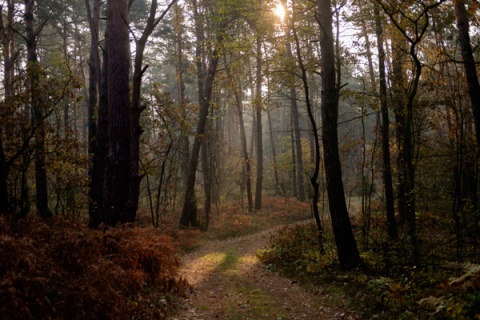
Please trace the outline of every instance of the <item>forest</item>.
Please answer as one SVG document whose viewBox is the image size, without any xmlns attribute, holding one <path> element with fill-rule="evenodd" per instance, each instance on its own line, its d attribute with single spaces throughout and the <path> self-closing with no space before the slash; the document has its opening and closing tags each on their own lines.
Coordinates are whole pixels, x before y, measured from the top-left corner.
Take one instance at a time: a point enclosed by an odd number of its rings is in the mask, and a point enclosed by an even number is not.
<svg viewBox="0 0 480 320">
<path fill-rule="evenodd" d="M 0 107 L 0 319 L 162 319 L 181 314 L 186 301 L 197 301 L 197 312 L 212 312 L 211 318 L 229 318 L 230 309 L 188 298 L 197 287 L 185 264 L 216 241 L 233 241 L 219 261 L 207 254 L 203 263 L 220 263 L 210 271 L 226 277 L 254 259 L 262 268 L 261 279 L 278 273 L 307 292 L 326 292 L 338 314 L 304 312 L 314 319 L 480 319 L 480 219 L 478 189 L 480 118 L 480 85 L 477 72 L 480 59 L 480 2 L 474 0 L 197 0 L 0 0 L 1 80 Z M 268 319 L 297 318 L 291 308 L 265 310 L 253 304 L 258 295 L 245 302 L 229 301 L 244 312 L 238 319 Z M 244 295 L 265 290 L 247 287 L 235 278 Z M 271 232 L 267 243 L 255 238 L 267 231 Z"/>
</svg>

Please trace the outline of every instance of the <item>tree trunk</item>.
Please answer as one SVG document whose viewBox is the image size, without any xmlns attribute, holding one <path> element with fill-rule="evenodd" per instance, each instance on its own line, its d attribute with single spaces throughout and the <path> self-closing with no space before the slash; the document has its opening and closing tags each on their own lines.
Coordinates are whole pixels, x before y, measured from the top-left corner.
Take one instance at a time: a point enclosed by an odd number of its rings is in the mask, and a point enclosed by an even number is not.
<svg viewBox="0 0 480 320">
<path fill-rule="evenodd" d="M 107 44 L 108 56 L 108 103 L 109 145 L 107 172 L 106 214 L 105 223 L 110 226 L 129 221 L 129 214 L 133 206 L 129 201 L 131 167 L 130 163 L 131 123 L 131 115 L 129 89 L 130 50 L 129 45 L 128 10 L 128 1 L 124 0 L 107 1 L 107 30 L 109 39 Z"/>
<path fill-rule="evenodd" d="M 99 99 L 98 122 L 95 141 L 95 148 L 92 161 L 90 194 L 89 213 L 89 228 L 97 228 L 101 223 L 106 221 L 105 193 L 106 183 L 106 177 L 108 150 L 109 145 L 108 138 L 109 117 L 108 116 L 108 83 L 107 79 L 108 71 L 108 50 L 103 50 L 103 71 L 102 69 L 99 85 Z M 108 30 L 105 34 L 105 47 L 108 47 Z"/>
<path fill-rule="evenodd" d="M 240 150 L 243 161 L 242 179 L 245 184 L 246 188 L 248 205 L 248 211 L 250 214 L 253 210 L 253 200 L 252 196 L 251 175 L 251 169 L 250 160 L 248 154 L 245 127 L 243 115 L 242 92 L 241 82 L 240 79 L 235 80 L 228 65 L 229 62 L 225 60 L 227 77 L 229 78 L 231 89 L 233 92 L 235 98 L 235 102 L 238 120 L 239 120 L 240 142 Z"/>
<path fill-rule="evenodd" d="M 94 185 L 94 180 L 99 178 L 97 173 L 95 173 L 96 177 L 94 178 L 94 160 L 96 156 L 97 134 L 96 110 L 98 110 L 99 90 L 99 85 L 101 76 L 99 51 L 98 47 L 99 41 L 99 24 L 101 4 L 101 0 L 95 0 L 93 3 L 93 13 L 89 0 L 85 0 L 90 29 L 91 39 L 90 55 L 88 64 L 89 68 L 89 80 L 87 109 L 88 115 L 88 153 L 92 163 L 89 167 L 90 184 L 89 189 L 89 226 L 96 229 L 101 222 L 101 214 L 99 210 L 99 204 L 97 201 L 103 202 L 103 199 L 99 200 L 94 194 L 96 186 Z M 96 180 L 95 182 L 102 186 L 101 191 L 103 194 L 103 182 L 100 183 Z M 95 191 L 100 193 L 100 190 Z M 104 172 L 101 173 L 103 177 Z"/>
<path fill-rule="evenodd" d="M 255 210 L 262 210 L 262 200 L 263 178 L 263 139 L 262 116 L 262 107 L 263 103 L 262 96 L 262 61 L 261 40 L 259 35 L 257 35 L 256 44 L 256 94 L 255 98 L 256 118 L 256 143 L 257 167 L 255 201 Z"/>
<path fill-rule="evenodd" d="M 318 204 L 320 192 L 320 185 L 318 180 L 320 168 L 320 146 L 317 126 L 313 112 L 313 106 L 311 105 L 310 90 L 308 82 L 307 71 L 302 58 L 300 47 L 300 43 L 294 23 L 292 18 L 291 28 L 294 36 L 296 47 L 296 53 L 299 66 L 301 73 L 301 77 L 304 89 L 307 111 L 314 139 L 315 148 L 314 161 L 314 170 L 310 178 L 311 185 L 313 190 L 312 203 L 313 215 L 316 223 L 318 234 L 318 239 L 321 253 L 324 253 L 323 228 L 319 212 Z"/>
<path fill-rule="evenodd" d="M 332 28 L 332 23 L 331 0 L 318 0 L 318 21 L 320 25 L 320 36 L 322 75 L 323 80 L 322 83 L 323 92 L 322 97 L 322 126 L 324 153 L 324 159 L 330 212 L 338 257 L 342 268 L 347 269 L 352 269 L 359 266 L 361 262 L 346 205 L 342 177 L 341 165 L 339 156 L 337 124 L 338 118 L 338 89 L 336 83 L 334 48 L 334 42 Z"/>
<path fill-rule="evenodd" d="M 196 174 L 199 158 L 200 148 L 204 138 L 205 131 L 209 109 L 212 99 L 213 85 L 219 60 L 219 46 L 222 46 L 223 38 L 222 32 L 223 28 L 220 27 L 216 42 L 217 47 L 212 52 L 210 59 L 209 67 L 205 78 L 204 97 L 200 104 L 199 118 L 197 126 L 196 134 L 192 148 L 186 185 L 184 204 L 180 221 L 180 228 L 196 227 L 198 223 L 197 220 L 197 210 L 195 196 L 195 188 Z"/>
<path fill-rule="evenodd" d="M 2 128 L 0 126 L 0 215 L 5 214 L 9 211 L 9 198 L 7 181 L 8 175 L 6 159 L 3 146 L 3 142 L 2 138 L 3 132 Z"/>
<path fill-rule="evenodd" d="M 187 101 L 185 95 L 185 91 L 184 70 L 183 65 L 184 61 L 183 56 L 183 38 L 184 28 L 182 22 L 181 8 L 176 1 L 174 7 L 174 26 L 175 30 L 176 54 L 175 53 L 176 62 L 177 95 L 177 99 L 183 111 L 183 121 L 187 122 Z M 181 171 L 184 182 L 188 174 L 189 152 L 190 147 L 187 132 L 182 125 L 182 134 L 180 140 L 181 147 L 180 151 Z"/>
<path fill-rule="evenodd" d="M 387 229 L 387 233 L 391 239 L 395 239 L 398 237 L 397 230 L 397 226 L 395 218 L 394 199 L 391 165 L 390 148 L 389 144 L 390 138 L 389 117 L 388 113 L 387 96 L 386 76 L 385 67 L 385 54 L 383 44 L 383 30 L 379 7 L 377 3 L 374 4 L 375 27 L 377 39 L 377 43 L 379 66 L 380 98 L 380 105 L 382 121 L 381 131 L 382 139 L 383 174 L 386 211 Z"/>
<path fill-rule="evenodd" d="M 132 94 L 130 128 L 130 165 L 129 191 L 128 200 L 128 210 L 124 221 L 131 222 L 135 221 L 138 206 L 140 191 L 140 185 L 142 177 L 140 174 L 140 137 L 143 131 L 140 124 L 140 117 L 145 107 L 141 105 L 141 88 L 143 75 L 148 66 L 143 67 L 144 53 L 147 41 L 154 29 L 177 0 L 172 1 L 164 12 L 156 19 L 158 4 L 157 0 L 153 0 L 150 5 L 150 10 L 146 25 L 140 37 L 136 42 L 136 46 L 133 70 Z"/>
<path fill-rule="evenodd" d="M 37 213 L 43 218 L 50 218 L 52 214 L 48 207 L 47 179 L 45 157 L 45 134 L 44 122 L 46 115 L 45 108 L 39 87 L 40 76 L 39 75 L 36 47 L 37 35 L 40 30 L 34 30 L 34 15 L 35 5 L 33 0 L 25 0 L 25 17 L 26 29 L 27 51 L 27 58 L 28 62 L 27 69 L 30 85 L 30 101 L 32 112 L 32 117 L 33 125 L 36 131 L 35 136 L 35 174 L 36 196 L 36 203 Z"/>
<path fill-rule="evenodd" d="M 266 109 L 268 119 L 269 129 L 270 142 L 272 153 L 272 160 L 274 173 L 275 181 L 275 195 L 283 194 L 283 190 L 281 190 L 278 172 L 276 159 L 277 155 L 275 141 L 273 132 L 273 128 L 271 116 L 271 111 L 269 106 L 267 106 L 267 111 Z"/>
<path fill-rule="evenodd" d="M 13 102 L 14 92 L 14 64 L 16 55 L 14 47 L 15 41 L 14 34 L 14 30 L 7 26 L 13 26 L 14 22 L 14 4 L 13 0 L 7 0 L 7 12 L 6 16 L 7 20 L 5 25 L 3 18 L 3 12 L 1 13 L 0 20 L 0 26 L 1 38 L 3 49 L 3 68 L 4 78 L 3 82 L 4 86 L 5 104 L 5 112 L 9 112 L 10 110 L 14 110 Z M 7 163 L 2 136 L 7 134 L 7 130 L 2 122 L 0 125 L 0 214 L 6 213 L 10 210 L 8 186 L 9 165 Z"/>
<path fill-rule="evenodd" d="M 211 134 L 211 124 L 209 120 L 207 120 L 206 128 L 206 132 L 204 136 L 201 147 L 201 157 L 203 176 L 203 187 L 205 196 L 204 203 L 204 217 L 205 221 L 201 227 L 202 231 L 207 231 L 208 229 L 211 211 L 212 197 L 212 174 L 210 164 L 210 160 Z"/>
<path fill-rule="evenodd" d="M 295 154 L 296 158 L 295 161 L 296 165 L 294 169 L 296 177 L 296 187 L 295 193 L 298 200 L 303 201 L 305 200 L 305 188 L 303 172 L 304 172 L 303 165 L 303 154 L 301 140 L 301 131 L 299 121 L 299 117 L 296 88 L 295 83 L 295 69 L 296 71 L 295 59 L 292 53 L 292 45 L 290 41 L 293 25 L 293 17 L 288 16 L 285 18 L 287 24 L 285 28 L 285 32 L 287 36 L 286 51 L 288 64 L 288 73 L 291 108 L 291 115 L 294 133 Z M 282 4 L 284 8 L 287 8 L 287 4 L 286 0 L 282 0 Z"/>
<path fill-rule="evenodd" d="M 405 121 L 404 107 L 406 103 L 405 98 L 406 93 L 403 85 L 404 81 L 403 66 L 405 59 L 405 42 L 398 39 L 399 35 L 397 33 L 392 42 L 392 104 L 395 120 L 395 128 L 397 147 L 398 149 L 396 163 L 397 161 L 397 197 L 399 221 L 399 225 L 404 225 L 406 218 L 406 201 L 405 197 L 406 189 L 406 182 L 403 169 L 405 160 L 404 157 Z"/>
<path fill-rule="evenodd" d="M 465 8 L 465 0 L 458 0 L 454 2 L 458 33 L 461 50 L 465 72 L 467 83 L 468 92 L 470 97 L 475 126 L 475 131 L 477 139 L 477 145 L 480 150 L 480 86 L 477 74 L 475 61 L 473 55 L 469 33 L 469 27 L 468 14 Z"/>
</svg>

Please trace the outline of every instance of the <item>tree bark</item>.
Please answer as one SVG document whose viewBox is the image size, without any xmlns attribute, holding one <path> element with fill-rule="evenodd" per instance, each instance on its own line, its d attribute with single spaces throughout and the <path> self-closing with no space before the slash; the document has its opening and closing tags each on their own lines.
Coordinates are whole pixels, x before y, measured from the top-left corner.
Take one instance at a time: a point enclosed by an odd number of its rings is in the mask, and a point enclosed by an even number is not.
<svg viewBox="0 0 480 320">
<path fill-rule="evenodd" d="M 383 172 L 384 188 L 386 210 L 387 232 L 391 239 L 395 239 L 398 237 L 396 220 L 395 220 L 394 197 L 392 177 L 391 166 L 390 146 L 389 144 L 390 138 L 389 117 L 388 113 L 387 96 L 386 76 L 385 67 L 385 58 L 383 31 L 379 7 L 377 3 L 374 4 L 375 27 L 377 39 L 377 44 L 379 67 L 380 104 L 382 123 L 381 129 L 382 141 Z"/>
<path fill-rule="evenodd" d="M 259 35 L 257 35 L 256 44 L 256 91 L 255 101 L 256 119 L 256 143 L 257 167 L 255 199 L 255 210 L 262 210 L 263 173 L 263 138 L 262 115 L 262 107 L 263 103 L 262 96 L 262 61 L 261 40 Z"/>
<path fill-rule="evenodd" d="M 109 148 L 107 170 L 107 186 L 105 223 L 110 226 L 129 221 L 129 213 L 132 208 L 132 203 L 129 203 L 130 179 L 131 167 L 130 163 L 131 123 L 131 115 L 129 89 L 130 50 L 129 45 L 128 10 L 128 1 L 124 0 L 107 1 L 107 30 L 109 39 L 107 44 L 108 56 L 108 111 L 109 133 Z"/>
<path fill-rule="evenodd" d="M 361 262 L 355 238 L 354 237 L 346 205 L 344 190 L 342 179 L 342 173 L 338 147 L 338 134 L 337 130 L 338 114 L 338 89 L 336 83 L 334 48 L 334 43 L 332 27 L 331 0 L 317 0 L 318 12 L 318 21 L 320 25 L 320 36 L 322 75 L 322 86 L 323 90 L 322 97 L 322 126 L 324 153 L 324 159 L 330 212 L 339 261 L 343 269 L 352 269 L 359 266 Z"/>
<path fill-rule="evenodd" d="M 7 0 L 7 5 L 6 24 L 3 20 L 3 9 L 0 15 L 0 35 L 3 48 L 3 69 L 4 76 L 3 83 L 5 98 L 5 110 L 3 112 L 7 113 L 14 109 L 13 102 L 12 100 L 14 95 L 14 63 L 16 59 L 15 48 L 14 33 L 13 29 L 8 27 L 14 25 L 14 4 L 13 0 Z M 2 136 L 8 132 L 3 122 L 0 126 L 0 214 L 6 213 L 10 210 L 8 184 L 9 167 L 5 153 Z"/>
<path fill-rule="evenodd" d="M 100 175 L 104 176 L 104 172 L 100 173 L 95 172 L 94 178 L 94 167 L 97 169 L 94 165 L 97 141 L 97 125 L 96 112 L 99 108 L 99 87 L 101 75 L 99 49 L 99 24 L 101 4 L 101 0 L 94 0 L 93 5 L 93 12 L 89 0 L 85 0 L 91 36 L 91 43 L 89 60 L 88 64 L 89 68 L 89 80 L 87 108 L 88 112 L 88 153 L 92 163 L 89 167 L 90 184 L 89 189 L 89 226 L 93 228 L 97 228 L 101 222 L 101 211 L 99 211 L 99 202 L 103 202 L 103 195 L 99 200 L 97 197 L 99 192 L 103 193 L 103 182 L 95 181 L 98 186 L 94 184 L 94 179 L 98 179 Z M 97 187 L 102 185 L 102 189 Z"/>
<path fill-rule="evenodd" d="M 204 97 L 200 105 L 199 118 L 196 131 L 196 135 L 193 143 L 187 179 L 184 203 L 180 223 L 180 228 L 196 227 L 198 225 L 197 216 L 197 210 L 195 196 L 195 190 L 196 172 L 198 165 L 200 149 L 204 138 L 205 131 L 209 109 L 212 101 L 212 97 L 213 85 L 219 60 L 219 51 L 223 41 L 223 29 L 221 26 L 218 31 L 219 33 L 216 40 L 216 47 L 211 54 L 209 66 L 206 76 L 204 90 L 203 89 Z"/>
<path fill-rule="evenodd" d="M 457 21 L 457 26 L 460 45 L 467 83 L 467 87 L 470 98 L 473 116 L 474 116 L 475 130 L 478 148 L 480 149 L 480 86 L 476 69 L 476 64 L 473 55 L 469 33 L 469 23 L 468 14 L 465 5 L 465 0 L 454 1 L 455 7 L 455 13 Z"/>
<path fill-rule="evenodd" d="M 231 90 L 232 90 L 235 98 L 235 102 L 237 115 L 239 121 L 240 141 L 240 149 L 241 155 L 243 159 L 243 163 L 242 178 L 246 186 L 247 197 L 248 207 L 248 211 L 250 214 L 253 210 L 253 202 L 251 180 L 251 168 L 249 156 L 248 154 L 245 127 L 243 115 L 242 93 L 242 89 L 240 79 L 235 80 L 228 64 L 229 62 L 225 60 L 227 77 L 229 78 Z"/>
<path fill-rule="evenodd" d="M 322 253 L 324 252 L 324 243 L 323 228 L 319 212 L 318 204 L 320 192 L 320 185 L 318 180 L 320 168 L 320 162 L 321 158 L 320 151 L 320 147 L 317 124 L 313 112 L 313 107 L 311 104 L 309 83 L 308 83 L 307 70 L 303 61 L 300 48 L 300 43 L 294 23 L 292 18 L 291 28 L 295 41 L 297 59 L 301 73 L 301 77 L 303 85 L 308 116 L 312 130 L 312 134 L 314 138 L 314 171 L 310 177 L 310 181 L 313 189 L 312 202 L 313 215 L 317 226 L 319 246 Z"/>
<path fill-rule="evenodd" d="M 289 63 L 288 67 L 289 79 L 290 100 L 291 106 L 291 114 L 294 133 L 295 155 L 295 169 L 294 167 L 296 178 L 296 187 L 295 193 L 298 200 L 303 201 L 305 200 L 305 186 L 303 172 L 304 172 L 303 163 L 303 154 L 301 140 L 301 131 L 300 127 L 296 88 L 295 83 L 295 69 L 296 71 L 295 59 L 292 52 L 292 45 L 290 40 L 293 27 L 293 16 L 285 16 L 286 22 L 285 32 L 287 37 L 286 50 L 287 60 Z M 282 0 L 282 4 L 284 8 L 287 8 L 287 4 L 286 0 Z"/>
<path fill-rule="evenodd" d="M 47 180 L 45 156 L 45 133 L 44 122 L 46 115 L 45 108 L 39 87 L 40 78 L 39 73 L 39 69 L 36 49 L 37 35 L 40 30 L 35 30 L 34 21 L 34 15 L 35 5 L 33 0 L 25 0 L 25 18 L 26 30 L 27 52 L 27 72 L 29 79 L 30 101 L 32 113 L 32 118 L 33 126 L 36 130 L 35 137 L 35 174 L 36 196 L 36 203 L 37 213 L 43 218 L 50 218 L 52 214 L 48 206 L 48 199 Z"/>
</svg>

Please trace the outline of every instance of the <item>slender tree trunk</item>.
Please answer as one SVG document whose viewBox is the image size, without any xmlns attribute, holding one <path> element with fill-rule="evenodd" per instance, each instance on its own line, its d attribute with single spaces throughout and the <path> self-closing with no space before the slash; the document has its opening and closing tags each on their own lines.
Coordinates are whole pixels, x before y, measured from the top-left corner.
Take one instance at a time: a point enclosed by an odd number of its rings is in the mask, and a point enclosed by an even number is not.
<svg viewBox="0 0 480 320">
<path fill-rule="evenodd" d="M 405 59 L 405 42 L 398 39 L 399 35 L 397 34 L 392 41 L 392 104 L 395 120 L 395 129 L 397 146 L 398 150 L 396 162 L 397 162 L 397 197 L 399 220 L 399 225 L 404 225 L 406 218 L 406 200 L 405 196 L 406 190 L 406 181 L 403 168 L 405 160 L 404 157 L 405 121 L 404 107 L 406 103 L 405 98 L 406 93 L 403 85 L 404 81 L 403 66 Z"/>
<path fill-rule="evenodd" d="M 380 98 L 380 105 L 382 121 L 381 131 L 382 137 L 383 174 L 386 211 L 387 229 L 388 234 L 391 239 L 395 239 L 398 237 L 396 220 L 395 220 L 394 197 L 392 177 L 391 166 L 390 145 L 389 147 L 390 138 L 389 117 L 388 113 L 387 96 L 386 76 L 385 67 L 385 56 L 383 34 L 383 29 L 381 19 L 379 6 L 376 2 L 374 5 L 375 27 L 377 39 L 377 45 L 379 65 Z"/>
<path fill-rule="evenodd" d="M 93 171 L 94 166 L 93 163 L 95 156 L 97 141 L 97 127 L 96 110 L 98 110 L 99 88 L 101 73 L 100 59 L 98 46 L 99 44 L 99 24 L 101 4 L 101 0 L 95 0 L 93 3 L 93 12 L 90 4 L 90 0 L 85 0 L 89 24 L 90 28 L 91 40 L 90 54 L 88 63 L 89 71 L 89 78 L 87 110 L 88 114 L 88 153 L 92 163 L 89 167 L 90 184 L 89 189 L 89 226 L 96 229 L 101 222 L 101 215 L 97 201 L 104 202 L 100 200 L 93 194 L 96 187 L 94 184 Z M 101 183 L 102 189 L 103 194 L 103 183 Z M 103 171 L 100 175 L 104 175 Z"/>
<path fill-rule="evenodd" d="M 109 125 L 108 108 L 108 83 L 107 79 L 108 71 L 108 50 L 103 50 L 103 69 L 101 73 L 99 85 L 99 97 L 98 122 L 95 140 L 95 148 L 92 161 L 91 177 L 91 181 L 89 217 L 89 228 L 97 228 L 101 223 L 106 221 L 105 195 L 107 162 L 109 142 L 108 141 L 108 129 Z M 105 47 L 108 47 L 108 30 L 105 34 Z"/>
<path fill-rule="evenodd" d="M 255 210 L 262 210 L 262 200 L 263 178 L 263 138 L 262 115 L 262 107 L 263 103 L 262 96 L 262 61 L 261 40 L 259 35 L 257 35 L 256 44 L 256 95 L 255 99 L 256 117 L 256 138 L 257 172 L 256 181 L 255 204 Z"/>
<path fill-rule="evenodd" d="M 177 0 L 172 0 L 166 10 L 156 19 L 158 0 L 153 0 L 150 5 L 150 10 L 146 25 L 141 35 L 136 42 L 136 46 L 133 70 L 132 93 L 130 128 L 131 132 L 129 137 L 130 141 L 130 165 L 129 163 L 130 170 L 128 204 L 128 211 L 125 217 L 125 221 L 132 222 L 135 220 L 138 207 L 140 191 L 140 185 L 142 177 L 140 173 L 140 137 L 143 131 L 140 124 L 141 113 L 145 110 L 145 106 L 141 105 L 141 96 L 142 78 L 148 66 L 143 66 L 144 54 L 145 49 L 148 39 L 155 28 L 164 16 Z"/>
<path fill-rule="evenodd" d="M 341 165 L 339 156 L 337 124 L 338 120 L 338 89 L 335 84 L 336 84 L 334 45 L 332 26 L 332 9 L 330 0 L 318 0 L 318 21 L 320 25 L 320 29 L 321 63 L 323 71 L 322 76 L 323 80 L 322 85 L 323 89 L 322 100 L 322 126 L 325 170 L 327 183 L 327 190 L 332 224 L 337 250 L 338 258 L 343 269 L 351 269 L 359 266 L 361 262 L 346 205 L 345 197 L 342 179 Z"/>
<path fill-rule="evenodd" d="M 5 214 L 9 211 L 9 201 L 8 186 L 7 181 L 8 175 L 7 164 L 3 146 L 3 142 L 2 138 L 3 132 L 2 128 L 0 126 L 0 215 Z"/>
<path fill-rule="evenodd" d="M 212 196 L 212 174 L 210 165 L 210 161 L 211 133 L 211 121 L 207 120 L 206 129 L 203 141 L 201 147 L 201 159 L 203 175 L 203 187 L 205 196 L 204 203 L 204 215 L 205 221 L 201 227 L 202 231 L 207 231 L 208 229 L 211 212 Z"/>
<path fill-rule="evenodd" d="M 253 202 L 251 180 L 251 167 L 250 160 L 248 155 L 246 135 L 243 114 L 242 92 L 241 79 L 234 79 L 232 73 L 228 64 L 229 62 L 225 59 L 227 77 L 229 78 L 231 90 L 232 90 L 235 98 L 235 102 L 238 120 L 239 120 L 240 142 L 240 149 L 241 155 L 243 159 L 243 168 L 242 172 L 243 178 L 242 178 L 246 187 L 248 206 L 248 211 L 250 214 L 253 210 Z"/>
<path fill-rule="evenodd" d="M 182 24 L 183 20 L 180 6 L 175 1 L 174 10 L 174 26 L 175 30 L 176 52 L 175 56 L 176 60 L 177 97 L 177 99 L 183 111 L 182 116 L 185 123 L 187 120 L 187 101 L 185 95 L 184 67 L 183 66 L 184 62 L 183 53 L 183 40 L 184 28 Z M 190 147 L 188 137 L 186 130 L 182 130 L 182 134 L 180 140 L 181 148 L 180 152 L 181 162 L 181 171 L 184 182 L 188 174 L 189 152 Z"/>
<path fill-rule="evenodd" d="M 320 168 L 320 146 L 317 125 L 313 113 L 313 106 L 311 105 L 310 90 L 308 82 L 307 71 L 302 58 L 300 47 L 300 43 L 293 19 L 292 20 L 291 29 L 293 33 L 296 45 L 296 51 L 297 59 L 301 73 L 301 77 L 304 89 L 307 111 L 312 129 L 312 134 L 314 138 L 315 147 L 314 166 L 314 170 L 310 178 L 313 191 L 312 203 L 313 215 L 316 223 L 318 234 L 318 238 L 321 252 L 324 253 L 323 228 L 319 211 L 318 204 L 320 193 L 320 185 L 318 180 Z"/>
<path fill-rule="evenodd" d="M 129 45 L 128 10 L 128 1 L 124 0 L 107 1 L 107 22 L 108 42 L 107 46 L 108 54 L 108 112 L 109 134 L 109 148 L 107 172 L 106 216 L 105 223 L 111 226 L 129 221 L 129 215 L 133 204 L 129 202 L 131 163 L 130 153 L 131 133 L 131 115 L 129 89 L 130 50 Z"/>
<path fill-rule="evenodd" d="M 3 83 L 5 98 L 5 109 L 4 113 L 14 110 L 13 99 L 15 91 L 14 86 L 14 63 L 16 59 L 15 46 L 14 30 L 7 26 L 13 26 L 14 22 L 14 4 L 13 0 L 7 0 L 7 12 L 6 16 L 7 20 L 5 25 L 3 18 L 3 9 L 0 15 L 0 30 L 3 49 L 3 70 L 4 76 Z M 10 210 L 8 184 L 9 167 L 4 150 L 4 143 L 2 138 L 3 134 L 7 135 L 7 130 L 2 122 L 0 125 L 0 214 L 6 213 Z"/>
<path fill-rule="evenodd" d="M 272 153 L 272 160 L 274 173 L 275 181 L 275 195 L 279 195 L 279 194 L 284 191 L 281 191 L 279 178 L 276 159 L 277 155 L 275 141 L 273 132 L 273 128 L 271 116 L 271 111 L 268 105 L 266 110 L 268 119 L 269 129 L 270 142 Z"/>
<path fill-rule="evenodd" d="M 297 185 L 296 183 L 297 189 L 295 193 L 298 200 L 303 201 L 305 200 L 305 186 L 303 172 L 304 172 L 303 163 L 303 154 L 301 140 L 301 131 L 300 127 L 296 88 L 295 83 L 295 69 L 296 71 L 295 59 L 292 53 L 292 45 L 290 41 L 293 25 L 293 17 L 287 16 L 286 18 L 286 23 L 285 32 L 287 36 L 286 50 L 287 58 L 289 62 L 288 70 L 289 76 L 289 84 L 291 108 L 291 114 L 294 133 L 295 153 L 296 157 L 295 162 L 296 163 L 295 170 Z M 286 0 L 282 0 L 282 4 L 284 8 L 287 8 L 287 4 Z"/>
<path fill-rule="evenodd" d="M 32 112 L 32 118 L 33 126 L 36 130 L 35 139 L 35 167 L 36 203 L 37 213 L 43 218 L 50 218 L 52 214 L 48 207 L 47 176 L 46 172 L 45 151 L 45 130 L 44 123 L 46 115 L 45 108 L 39 87 L 40 76 L 39 75 L 36 47 L 37 35 L 40 30 L 35 30 L 34 23 L 34 15 L 35 5 L 33 0 L 25 0 L 25 20 L 26 26 L 27 56 L 28 64 L 27 69 L 30 85 L 30 100 Z"/>
<path fill-rule="evenodd" d="M 203 89 L 204 97 L 200 104 L 199 120 L 197 126 L 196 134 L 192 148 L 191 156 L 189 166 L 189 173 L 187 178 L 184 204 L 180 221 L 180 228 L 187 228 L 191 226 L 197 226 L 197 210 L 195 196 L 195 190 L 196 172 L 198 164 L 201 144 L 203 142 L 210 105 L 212 101 L 213 84 L 217 70 L 219 59 L 219 46 L 221 46 L 223 41 L 222 28 L 221 26 L 216 41 L 217 48 L 214 49 L 211 55 L 209 66 L 206 76 L 204 90 Z"/>
</svg>

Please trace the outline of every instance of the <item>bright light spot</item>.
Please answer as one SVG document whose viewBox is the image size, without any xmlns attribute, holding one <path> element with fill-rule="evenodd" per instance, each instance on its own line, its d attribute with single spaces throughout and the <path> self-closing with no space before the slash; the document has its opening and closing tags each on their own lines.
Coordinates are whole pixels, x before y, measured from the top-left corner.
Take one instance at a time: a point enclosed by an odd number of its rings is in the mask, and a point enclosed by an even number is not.
<svg viewBox="0 0 480 320">
<path fill-rule="evenodd" d="M 276 15 L 282 20 L 284 19 L 285 15 L 285 8 L 281 5 L 283 4 L 278 3 L 276 7 L 273 10 Z"/>
</svg>

